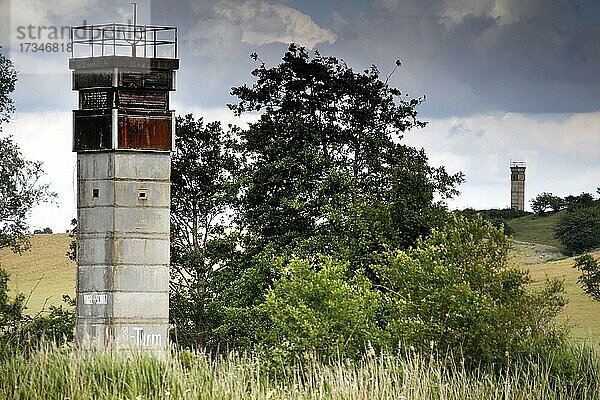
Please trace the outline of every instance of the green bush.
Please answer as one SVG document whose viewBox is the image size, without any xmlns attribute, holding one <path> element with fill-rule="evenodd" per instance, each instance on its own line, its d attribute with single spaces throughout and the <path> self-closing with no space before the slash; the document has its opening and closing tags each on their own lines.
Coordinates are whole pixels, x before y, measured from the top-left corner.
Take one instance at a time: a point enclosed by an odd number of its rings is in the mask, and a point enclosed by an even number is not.
<svg viewBox="0 0 600 400">
<path fill-rule="evenodd" d="M 378 341 L 379 333 L 375 314 L 379 308 L 379 294 L 371 289 L 371 283 L 362 272 L 350 273 L 347 264 L 329 257 L 320 257 L 313 265 L 307 260 L 292 260 L 282 265 L 281 278 L 275 282 L 273 288 L 266 294 L 266 301 L 256 309 L 268 322 L 269 330 L 260 342 L 260 347 L 268 354 L 285 360 L 302 359 L 305 355 L 314 354 L 330 359 L 340 355 L 357 359 L 363 354 L 367 345 Z"/>
<path fill-rule="evenodd" d="M 600 301 L 600 262 L 589 254 L 585 254 L 575 259 L 575 263 L 574 268 L 580 270 L 581 274 L 578 280 L 584 292 L 596 301 Z"/>
<path fill-rule="evenodd" d="M 359 359 L 367 349 L 394 351 L 399 347 L 424 352 L 452 353 L 467 360 L 470 365 L 505 363 L 505 351 L 518 358 L 545 357 L 565 343 L 566 330 L 555 324 L 554 318 L 565 304 L 562 281 L 550 280 L 542 290 L 532 291 L 527 286 L 530 281 L 527 273 L 508 264 L 509 242 L 502 232 L 480 218 L 468 218 L 453 216 L 444 228 L 432 231 L 431 235 L 406 251 L 395 250 L 373 255 L 369 259 L 380 261 L 371 265 L 369 271 L 353 268 L 352 263 L 321 255 L 311 256 L 304 246 L 278 257 L 268 252 L 257 258 L 253 274 L 245 274 L 245 289 L 237 292 L 240 297 L 261 285 L 268 285 L 257 291 L 266 294 L 254 296 L 253 307 L 242 307 L 248 299 L 240 299 L 240 306 L 225 308 L 223 323 L 216 332 L 232 347 L 258 349 L 270 358 L 288 363 L 312 353 L 327 360 L 337 356 Z"/>
<path fill-rule="evenodd" d="M 579 254 L 588 251 L 592 250 L 600 245 L 600 205 L 596 203 L 592 203 L 592 205 L 570 207 L 558 222 L 554 232 L 556 237 L 569 255 Z"/>
<path fill-rule="evenodd" d="M 531 292 L 525 287 L 530 280 L 527 273 L 508 265 L 509 242 L 501 231 L 481 220 L 454 217 L 445 228 L 434 232 L 409 250 L 389 253 L 386 261 L 374 267 L 384 292 L 385 317 L 383 329 L 391 347 L 399 343 L 424 351 L 432 350 L 459 353 L 474 364 L 502 361 L 505 353 L 524 355 L 542 354 L 564 343 L 566 332 L 553 324 L 554 318 L 564 305 L 562 282 L 550 280 L 541 291 Z"/>
</svg>

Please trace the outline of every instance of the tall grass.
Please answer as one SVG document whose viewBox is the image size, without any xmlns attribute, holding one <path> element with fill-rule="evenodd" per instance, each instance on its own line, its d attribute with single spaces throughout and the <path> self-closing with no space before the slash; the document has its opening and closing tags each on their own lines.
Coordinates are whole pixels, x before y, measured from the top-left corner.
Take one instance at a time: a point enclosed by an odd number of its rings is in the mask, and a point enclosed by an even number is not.
<svg viewBox="0 0 600 400">
<path fill-rule="evenodd" d="M 501 370 L 484 369 L 467 370 L 462 364 L 451 359 L 413 354 L 402 357 L 385 355 L 367 356 L 360 362 L 343 361 L 326 364 L 311 357 L 295 365 L 278 368 L 272 363 L 252 356 L 235 353 L 214 357 L 186 352 L 176 352 L 158 357 L 148 354 L 90 353 L 48 347 L 26 356 L 15 354 L 0 359 L 0 399 L 297 399 L 404 399 L 409 400 L 434 399 L 599 399 L 600 362 L 596 353 L 587 347 L 570 348 L 571 353 L 543 362 L 528 361 L 508 362 Z M 561 371 L 556 368 L 573 368 L 575 379 L 565 379 Z M 570 358 L 567 362 L 559 357 Z"/>
</svg>

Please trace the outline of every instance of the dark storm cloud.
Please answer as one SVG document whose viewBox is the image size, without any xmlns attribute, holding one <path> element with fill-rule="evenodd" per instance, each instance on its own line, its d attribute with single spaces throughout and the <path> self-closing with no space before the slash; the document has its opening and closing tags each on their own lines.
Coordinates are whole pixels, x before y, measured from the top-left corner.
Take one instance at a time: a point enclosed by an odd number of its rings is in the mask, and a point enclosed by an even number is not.
<svg viewBox="0 0 600 400">
<path fill-rule="evenodd" d="M 231 87 L 251 82 L 251 71 L 259 65 L 249 57 L 251 53 L 258 52 L 264 60 L 270 64 L 277 64 L 281 59 L 289 41 L 303 41 L 311 47 L 320 42 L 335 42 L 336 36 L 328 30 L 316 24 L 310 16 L 299 11 L 289 2 L 278 3 L 259 0 L 241 1 L 215 0 L 194 1 L 154 2 L 152 9 L 152 17 L 153 23 L 175 24 L 179 27 L 179 36 L 181 64 L 178 80 L 187 84 L 178 87 L 177 101 L 187 108 L 208 108 L 225 107 L 227 103 L 235 102 L 235 98 L 230 96 Z"/>
<path fill-rule="evenodd" d="M 380 59 L 397 55 L 405 61 L 404 65 L 409 91 L 427 93 L 429 98 L 425 109 L 433 115 L 467 114 L 492 110 L 537 113 L 594 111 L 600 107 L 600 73 L 600 41 L 600 3 L 569 1 L 491 1 L 486 5 L 486 1 L 405 1 L 382 0 L 373 2 L 373 8 L 369 14 L 346 16 L 347 21 L 339 35 L 347 41 L 344 45 L 349 54 L 352 47 L 359 46 L 364 58 Z"/>
<path fill-rule="evenodd" d="M 256 65 L 248 56 L 256 51 L 268 65 L 277 64 L 286 48 L 285 41 L 299 36 L 324 54 L 345 58 L 353 68 L 360 70 L 374 64 L 379 66 L 384 77 L 393 69 L 395 59 L 402 59 L 402 66 L 389 81 L 414 96 L 427 95 L 427 101 L 420 109 L 427 118 L 499 111 L 538 113 L 585 112 L 599 110 L 600 99 L 600 3 L 595 0 L 417 0 L 330 1 L 202 0 L 173 0 L 142 3 L 141 10 L 150 8 L 150 24 L 175 25 L 179 28 L 181 67 L 178 79 L 181 83 L 175 96 L 180 104 L 207 108 L 222 107 L 235 100 L 229 94 L 231 87 L 252 81 L 251 71 Z M 66 22 L 78 22 L 84 16 L 95 22 L 119 21 L 131 9 L 128 1 L 114 1 L 112 7 L 100 7 L 97 0 L 86 0 L 87 7 Z M 60 108 L 71 100 L 72 95 L 66 87 L 58 101 L 27 97 L 28 89 L 15 96 L 26 109 Z M 52 81 L 39 82 L 22 78 L 23 87 L 52 85 Z M 290 15 L 305 23 L 295 32 L 290 32 Z M 254 14 L 248 14 L 248 9 L 255 9 Z"/>
</svg>

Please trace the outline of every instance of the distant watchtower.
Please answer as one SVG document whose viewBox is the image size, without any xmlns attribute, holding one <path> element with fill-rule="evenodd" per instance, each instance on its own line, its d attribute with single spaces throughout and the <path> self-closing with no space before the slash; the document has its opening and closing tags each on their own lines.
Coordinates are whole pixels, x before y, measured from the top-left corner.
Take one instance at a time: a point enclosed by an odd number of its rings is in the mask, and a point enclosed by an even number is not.
<svg viewBox="0 0 600 400">
<path fill-rule="evenodd" d="M 525 197 L 525 176 L 526 164 L 523 162 L 511 162 L 510 166 L 511 174 L 511 208 L 515 210 L 524 211 Z"/>
<path fill-rule="evenodd" d="M 175 71 L 180 67 L 177 55 L 177 29 L 173 27 L 137 25 L 134 18 L 134 24 L 111 24 L 72 27 L 72 51 L 69 67 L 73 72 L 73 89 L 79 91 L 79 109 L 73 111 L 73 151 L 77 152 L 77 291 L 76 337 L 81 348 L 160 349 L 168 346 L 170 231 L 170 167 L 174 128 L 174 114 L 169 105 L 170 92 L 175 90 Z"/>
</svg>

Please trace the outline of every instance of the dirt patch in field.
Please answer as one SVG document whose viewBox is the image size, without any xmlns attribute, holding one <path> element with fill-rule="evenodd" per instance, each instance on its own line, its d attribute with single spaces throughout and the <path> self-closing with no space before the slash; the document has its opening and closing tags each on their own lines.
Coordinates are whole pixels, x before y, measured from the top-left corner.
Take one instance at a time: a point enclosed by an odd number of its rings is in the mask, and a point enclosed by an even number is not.
<svg viewBox="0 0 600 400">
<path fill-rule="evenodd" d="M 539 244 L 523 242 L 514 240 L 511 241 L 514 250 L 517 250 L 521 254 L 526 256 L 525 261 L 529 264 L 558 260 L 567 258 L 567 256 L 563 255 L 557 247 Z"/>
</svg>

